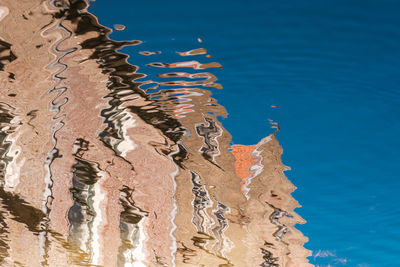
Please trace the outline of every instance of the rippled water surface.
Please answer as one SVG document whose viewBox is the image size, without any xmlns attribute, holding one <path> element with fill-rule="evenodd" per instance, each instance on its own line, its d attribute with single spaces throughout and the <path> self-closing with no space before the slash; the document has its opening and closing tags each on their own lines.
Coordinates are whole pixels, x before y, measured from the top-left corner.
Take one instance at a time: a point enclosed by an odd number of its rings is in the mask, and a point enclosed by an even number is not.
<svg viewBox="0 0 400 267">
<path fill-rule="evenodd" d="M 280 123 L 278 138 L 284 150 L 283 162 L 293 169 L 285 174 L 298 188 L 293 194 L 303 207 L 296 210 L 308 223 L 296 226 L 310 239 L 304 246 L 312 251 L 311 263 L 320 266 L 393 266 L 398 264 L 400 237 L 398 227 L 400 220 L 397 193 L 400 188 L 399 176 L 400 92 L 400 51 L 398 45 L 400 41 L 400 5 L 398 1 L 231 1 L 204 1 L 196 4 L 185 1 L 154 1 L 155 5 L 144 2 L 132 4 L 129 9 L 117 4 L 110 5 L 105 1 L 96 1 L 91 10 L 109 27 L 118 22 L 127 25 L 126 31 L 113 33 L 114 38 L 125 39 L 134 36 L 145 41 L 143 45 L 148 50 L 163 50 L 165 61 L 173 61 L 174 52 L 183 47 L 194 48 L 198 37 L 204 39 L 202 44 L 223 67 L 217 75 L 223 90 L 213 90 L 213 96 L 227 109 L 228 117 L 220 121 L 231 134 L 235 144 L 254 144 L 269 131 L 268 118 Z M 133 60 L 145 66 L 146 59 L 136 56 L 134 48 L 126 48 Z"/>
<path fill-rule="evenodd" d="M 399 76 L 400 4 L 395 1 L 237 1 L 138 1 L 28 0 L 20 1 L 0 0 L 0 266 L 354 266 L 397 266 L 400 243 L 398 193 L 400 113 Z"/>
</svg>

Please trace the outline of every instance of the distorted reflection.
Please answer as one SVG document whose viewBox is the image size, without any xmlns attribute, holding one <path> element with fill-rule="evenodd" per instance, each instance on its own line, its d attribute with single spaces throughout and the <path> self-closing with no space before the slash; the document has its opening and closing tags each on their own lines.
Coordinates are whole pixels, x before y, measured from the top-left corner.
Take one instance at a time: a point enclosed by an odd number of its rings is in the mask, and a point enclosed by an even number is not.
<svg viewBox="0 0 400 267">
<path fill-rule="evenodd" d="M 213 68 L 223 68 L 219 62 L 209 62 L 206 48 L 195 48 L 189 51 L 174 53 L 177 62 L 167 63 L 151 62 L 152 56 L 162 53 L 145 51 L 148 67 L 157 67 L 158 73 L 152 81 L 147 73 L 139 73 L 139 67 L 127 62 L 128 56 L 117 51 L 126 46 L 140 45 L 141 41 L 113 41 L 107 36 L 113 31 L 99 24 L 97 18 L 87 11 L 88 3 L 82 0 L 13 1 L 5 0 L 0 5 L 0 19 L 5 26 L 0 28 L 0 180 L 0 265 L 8 266 L 309 266 L 306 257 L 311 254 L 302 246 L 307 240 L 293 225 L 304 222 L 294 211 L 298 204 L 291 195 L 295 188 L 282 173 L 287 169 L 281 162 L 282 150 L 274 134 L 251 146 L 231 145 L 231 137 L 217 118 L 228 115 L 226 111 L 211 95 L 211 89 L 223 89 Z M 115 30 L 124 30 L 124 25 L 115 25 Z M 186 68 L 172 73 L 170 68 Z M 196 60 L 181 61 L 182 57 L 188 57 Z"/>
<path fill-rule="evenodd" d="M 184 52 L 178 52 L 179 55 L 184 56 L 200 55 L 208 53 L 207 52 L 207 50 L 203 48 L 197 48 L 199 49 L 195 49 Z"/>
</svg>

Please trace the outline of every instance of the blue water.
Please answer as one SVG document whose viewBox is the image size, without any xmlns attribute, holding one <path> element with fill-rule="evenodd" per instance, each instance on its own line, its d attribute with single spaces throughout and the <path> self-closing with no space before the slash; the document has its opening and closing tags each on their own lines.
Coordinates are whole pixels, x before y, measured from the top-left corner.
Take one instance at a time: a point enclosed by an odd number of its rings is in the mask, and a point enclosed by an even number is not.
<svg viewBox="0 0 400 267">
<path fill-rule="evenodd" d="M 283 161 L 293 169 L 285 174 L 298 188 L 293 195 L 303 207 L 296 211 L 308 222 L 297 227 L 310 239 L 305 246 L 314 252 L 309 262 L 319 266 L 398 266 L 400 251 L 400 212 L 398 196 L 400 189 L 399 121 L 400 109 L 400 1 L 268 1 L 207 0 L 199 1 L 147 1 L 97 0 L 89 10 L 99 17 L 100 23 L 110 27 L 115 23 L 127 25 L 127 30 L 114 32 L 111 37 L 115 39 L 137 39 L 145 42 L 140 46 L 124 48 L 124 52 L 130 55 L 130 62 L 141 67 L 142 72 L 156 75 L 156 70 L 144 67 L 150 57 L 139 55 L 138 51 L 162 51 L 162 54 L 152 56 L 151 61 L 176 62 L 176 52 L 205 47 L 213 57 L 208 62 L 217 61 L 223 65 L 223 69 L 212 70 L 225 89 L 211 89 L 215 98 L 227 109 L 229 116 L 221 120 L 225 128 L 232 134 L 234 144 L 254 144 L 272 132 L 267 119 L 272 119 L 280 124 L 279 140 L 284 150 Z M 200 44 L 196 39 L 200 37 L 204 41 Z"/>
</svg>

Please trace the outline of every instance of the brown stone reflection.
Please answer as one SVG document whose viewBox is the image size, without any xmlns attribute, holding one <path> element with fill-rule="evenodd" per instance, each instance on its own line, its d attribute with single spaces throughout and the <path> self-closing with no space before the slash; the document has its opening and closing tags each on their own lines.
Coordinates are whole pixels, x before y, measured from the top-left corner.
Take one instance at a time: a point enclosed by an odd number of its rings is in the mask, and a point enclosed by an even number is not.
<svg viewBox="0 0 400 267">
<path fill-rule="evenodd" d="M 139 45 L 141 41 L 119 42 L 107 38 L 111 30 L 98 24 L 96 17 L 86 11 L 87 3 L 80 0 L 29 0 L 19 1 L 3 0 L 0 6 L 0 43 L 0 266 L 307 266 L 308 251 L 302 247 L 306 239 L 293 225 L 304 221 L 293 211 L 299 204 L 291 197 L 294 187 L 282 173 L 286 168 L 281 162 L 282 150 L 273 134 L 252 146 L 230 145 L 231 137 L 217 118 L 228 114 L 211 96 L 210 88 L 222 89 L 212 69 L 222 67 L 218 62 L 181 61 L 166 63 L 149 62 L 149 66 L 165 68 L 165 73 L 158 75 L 157 81 L 146 81 L 146 75 L 138 72 L 138 67 L 127 63 L 127 56 L 116 51 L 125 45 Z M 201 48 L 175 54 L 179 56 L 204 56 L 207 50 Z M 171 68 L 189 68 L 191 72 L 171 72 Z M 141 90 L 142 85 L 155 83 L 153 89 Z"/>
</svg>

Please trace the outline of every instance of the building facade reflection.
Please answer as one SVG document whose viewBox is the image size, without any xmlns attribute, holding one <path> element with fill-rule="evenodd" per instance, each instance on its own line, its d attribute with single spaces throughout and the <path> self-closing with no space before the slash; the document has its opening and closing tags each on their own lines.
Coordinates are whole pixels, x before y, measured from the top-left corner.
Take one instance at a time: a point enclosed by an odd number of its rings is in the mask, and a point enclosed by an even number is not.
<svg viewBox="0 0 400 267">
<path fill-rule="evenodd" d="M 119 42 L 108 39 L 109 29 L 100 25 L 96 17 L 88 12 L 86 1 L 3 1 L 1 22 L 8 26 L 0 28 L 0 82 L 3 88 L 0 93 L 0 226 L 0 261 L 3 266 L 252 266 L 306 266 L 309 253 L 303 246 L 306 239 L 293 225 L 305 222 L 293 211 L 299 204 L 290 196 L 295 188 L 282 173 L 286 168 L 281 161 L 282 150 L 273 134 L 253 146 L 231 145 L 231 137 L 217 118 L 228 114 L 212 97 L 210 88 L 222 89 L 212 69 L 222 67 L 219 63 L 207 61 L 207 49 L 199 48 L 176 54 L 186 60 L 170 63 L 149 62 L 148 65 L 165 70 L 154 82 L 127 61 L 127 56 L 116 51 L 127 45 L 140 45 L 141 41 Z M 170 68 L 188 68 L 195 73 L 171 72 Z M 192 56 L 204 56 L 204 63 L 187 59 Z M 154 84 L 152 88 L 142 89 L 147 84 Z"/>
</svg>

